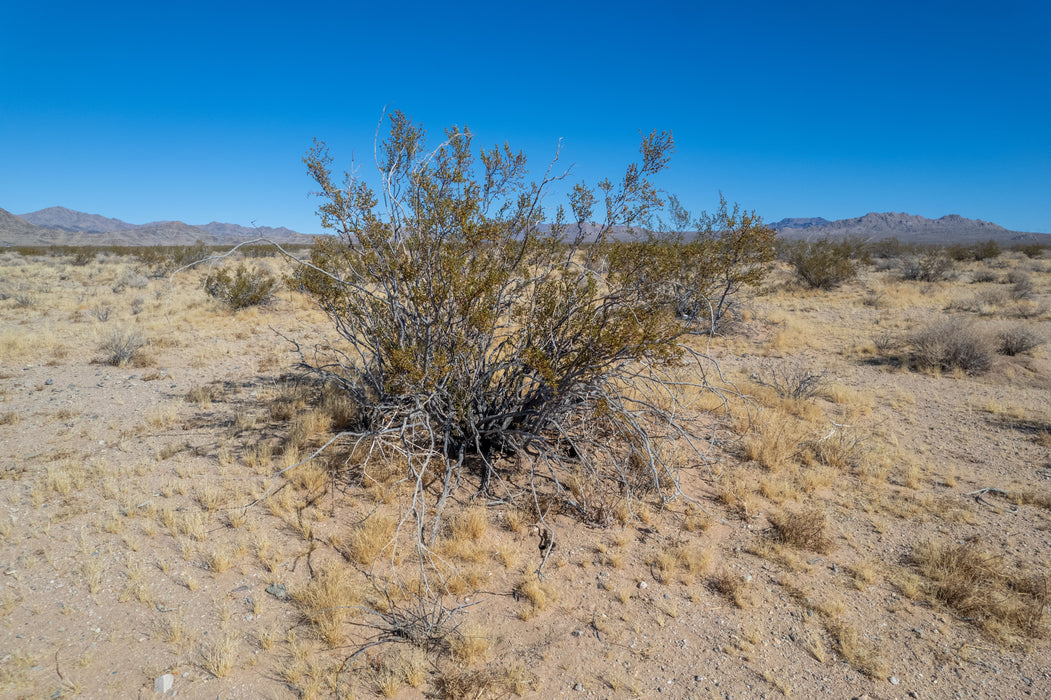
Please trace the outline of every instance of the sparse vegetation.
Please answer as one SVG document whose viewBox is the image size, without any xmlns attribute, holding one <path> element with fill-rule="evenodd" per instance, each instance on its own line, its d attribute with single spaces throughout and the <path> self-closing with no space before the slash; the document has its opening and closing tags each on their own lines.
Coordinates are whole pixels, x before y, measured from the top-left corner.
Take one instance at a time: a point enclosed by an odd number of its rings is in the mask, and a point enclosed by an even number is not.
<svg viewBox="0 0 1051 700">
<path fill-rule="evenodd" d="M 210 272 L 205 283 L 205 292 L 234 311 L 270 303 L 278 283 L 272 275 L 258 268 L 251 269 L 242 263 L 232 270 L 228 268 L 222 268 Z"/>
<path fill-rule="evenodd" d="M 100 345 L 100 349 L 104 354 L 103 363 L 122 368 L 133 362 L 147 342 L 138 330 L 119 329 L 113 331 L 107 335 Z"/>
<path fill-rule="evenodd" d="M 802 282 L 815 289 L 832 289 L 857 276 L 859 263 L 866 261 L 868 253 L 863 243 L 849 238 L 835 239 L 826 238 L 821 240 L 809 241 L 798 241 L 786 244 L 784 256 Z"/>
<path fill-rule="evenodd" d="M 913 358 L 918 367 L 930 369 L 952 370 L 957 369 L 970 373 L 981 373 L 987 371 L 991 365 L 996 346 L 990 336 L 964 320 L 953 318 L 933 320 L 911 333 L 909 337 Z"/>
<path fill-rule="evenodd" d="M 916 670 L 957 664 L 991 695 L 1016 695 L 1019 673 L 1047 655 L 1049 606 L 1042 549 L 1051 519 L 1047 450 L 1051 443 L 1046 346 L 1051 265 L 1013 251 L 982 261 L 956 250 L 954 277 L 933 283 L 901 280 L 900 261 L 934 249 L 887 245 L 874 268 L 860 265 L 857 283 L 816 291 L 803 286 L 783 260 L 766 268 L 761 287 L 741 286 L 718 333 L 676 311 L 670 296 L 654 297 L 668 321 L 689 328 L 678 341 L 719 361 L 662 365 L 673 399 L 648 385 L 623 397 L 652 441 L 631 443 L 588 426 L 606 488 L 599 487 L 569 443 L 559 443 L 561 495 L 536 452 L 520 459 L 495 449 L 488 491 L 480 491 L 486 465 L 471 454 L 453 474 L 440 519 L 433 508 L 446 488 L 444 447 L 413 463 L 393 434 L 375 442 L 375 407 L 344 388 L 286 371 L 294 357 L 268 328 L 312 348 L 349 348 L 309 296 L 291 288 L 275 303 L 233 315 L 201 292 L 210 268 L 196 266 L 163 281 L 143 279 L 136 251 L 88 250 L 83 267 L 69 264 L 74 251 L 1 252 L 0 442 L 11 449 L 0 460 L 0 538 L 5 548 L 0 635 L 12 650 L 0 664 L 0 694 L 25 697 L 134 695 L 144 681 L 172 671 L 179 695 L 359 697 L 393 693 L 449 697 L 579 694 L 643 697 L 662 695 L 884 695 L 915 686 Z M 912 334 L 943 322 L 987 336 L 990 362 L 986 373 L 918 361 Z M 150 338 L 123 371 L 104 366 L 100 342 L 117 326 Z M 659 422 L 642 420 L 647 401 L 699 429 L 696 450 Z M 614 246 L 598 247 L 592 263 L 598 282 L 619 264 Z M 135 655 L 127 655 L 128 636 L 97 616 L 139 621 Z M 648 449 L 678 468 L 675 481 L 648 471 Z M 275 257 L 264 263 L 277 279 L 295 273 L 294 261 Z M 414 508 L 424 509 L 424 556 L 414 545 L 420 534 Z M 222 258 L 232 274 L 244 249 Z M 109 309 L 104 324 L 92 314 L 97 303 Z M 780 372 L 796 361 L 799 382 Z M 33 306 L 18 306 L 15 293 L 35 298 Z M 61 629 L 82 630 L 79 647 Z"/>
</svg>

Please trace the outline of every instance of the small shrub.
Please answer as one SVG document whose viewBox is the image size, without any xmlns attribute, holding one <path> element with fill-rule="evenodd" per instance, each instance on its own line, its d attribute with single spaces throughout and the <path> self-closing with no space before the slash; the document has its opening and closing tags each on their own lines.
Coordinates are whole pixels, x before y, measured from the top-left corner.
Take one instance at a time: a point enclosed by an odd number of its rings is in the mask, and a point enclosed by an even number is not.
<svg viewBox="0 0 1051 700">
<path fill-rule="evenodd" d="M 39 301 L 38 297 L 32 294 L 25 292 L 19 292 L 13 295 L 17 307 L 22 308 L 31 308 L 36 306 Z"/>
<path fill-rule="evenodd" d="M 959 369 L 969 373 L 980 373 L 988 370 L 992 362 L 995 346 L 990 337 L 972 326 L 957 319 L 947 319 L 934 322 L 912 333 L 909 340 L 913 350 L 913 359 L 920 368 L 950 370 Z"/>
<path fill-rule="evenodd" d="M 1031 259 L 1042 257 L 1043 251 L 1047 248 L 1043 244 L 1037 243 L 1029 243 L 1027 244 L 1017 244 L 1011 248 L 1014 251 L 1019 252 Z"/>
<path fill-rule="evenodd" d="M 873 344 L 878 354 L 885 356 L 893 353 L 900 349 L 901 343 L 899 338 L 889 331 L 883 330 L 883 331 L 873 334 L 872 339 Z"/>
<path fill-rule="evenodd" d="M 112 332 L 105 338 L 99 348 L 105 353 L 104 364 L 120 367 L 128 365 L 147 342 L 138 331 L 119 329 Z"/>
<path fill-rule="evenodd" d="M 1033 283 L 1029 275 L 1021 271 L 1013 270 L 1007 274 L 1007 282 L 1012 285 L 1010 291 L 1010 295 L 1013 299 L 1018 300 L 1028 299 L 1032 296 L 1034 289 Z"/>
<path fill-rule="evenodd" d="M 804 400 L 813 398 L 823 390 L 827 382 L 825 371 L 814 371 L 811 360 L 804 357 L 798 357 L 792 360 L 786 360 L 776 364 L 769 364 L 752 374 L 751 378 L 756 384 L 773 389 L 781 399 Z"/>
<path fill-rule="evenodd" d="M 953 261 L 950 257 L 939 251 L 933 251 L 918 259 L 914 258 L 907 261 L 902 268 L 903 279 L 924 282 L 934 282 L 948 279 L 952 275 L 954 268 Z"/>
<path fill-rule="evenodd" d="M 812 288 L 821 289 L 831 289 L 857 276 L 858 259 L 863 253 L 858 243 L 850 239 L 836 240 L 827 238 L 819 241 L 801 241 L 790 244 L 787 250 L 787 261 L 794 269 L 799 279 Z"/>
<path fill-rule="evenodd" d="M 223 268 L 210 274 L 205 284 L 205 291 L 212 297 L 220 301 L 234 311 L 258 305 L 264 305 L 270 302 L 278 282 L 274 277 L 264 271 L 257 269 L 250 270 L 242 263 L 231 273 L 229 269 Z"/>
<path fill-rule="evenodd" d="M 814 508 L 798 513 L 788 511 L 778 514 L 772 514 L 768 516 L 774 537 L 777 541 L 797 549 L 802 549 L 825 553 L 831 550 L 832 542 L 827 533 L 827 522 L 824 514 Z"/>
<path fill-rule="evenodd" d="M 78 250 L 70 261 L 73 266 L 84 266 L 96 260 L 96 252 L 89 250 Z"/>
<path fill-rule="evenodd" d="M 123 293 L 127 288 L 138 289 L 142 289 L 149 285 L 149 281 L 147 277 L 137 272 L 130 270 L 125 270 L 119 276 L 114 283 L 112 290 L 116 294 Z"/>
<path fill-rule="evenodd" d="M 1002 355 L 1013 356 L 1028 352 L 1043 344 L 1044 340 L 1028 327 L 1018 325 L 1002 328 L 997 334 L 997 352 Z"/>
<path fill-rule="evenodd" d="M 973 272 L 972 281 L 975 283 L 988 283 L 997 282 L 998 277 L 994 271 L 988 268 L 982 268 Z"/>
<path fill-rule="evenodd" d="M 112 309 L 109 305 L 97 304 L 92 308 L 90 314 L 97 320 L 101 322 L 106 322 L 109 318 Z"/>
<path fill-rule="evenodd" d="M 987 241 L 973 244 L 970 248 L 971 252 L 971 256 L 974 260 L 979 261 L 998 257 L 1002 252 L 998 244 L 992 239 Z"/>
</svg>

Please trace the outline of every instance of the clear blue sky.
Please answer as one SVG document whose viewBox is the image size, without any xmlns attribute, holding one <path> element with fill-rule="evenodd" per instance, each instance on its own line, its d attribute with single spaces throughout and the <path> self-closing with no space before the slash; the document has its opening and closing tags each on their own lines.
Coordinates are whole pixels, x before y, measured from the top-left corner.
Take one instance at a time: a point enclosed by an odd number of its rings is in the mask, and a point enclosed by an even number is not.
<svg viewBox="0 0 1051 700">
<path fill-rule="evenodd" d="M 526 151 L 538 176 L 562 137 L 563 157 L 588 184 L 618 173 L 636 155 L 640 130 L 673 130 L 678 150 L 659 184 L 696 210 L 715 207 L 719 191 L 770 221 L 792 216 L 853 217 L 872 211 L 903 211 L 935 218 L 950 213 L 989 220 L 1016 230 L 1051 232 L 1051 1 L 1003 0 L 994 3 L 909 1 L 576 3 L 570 1 L 402 2 L 6 2 L 0 24 L 0 206 L 17 214 L 57 205 L 140 223 L 161 219 L 284 226 L 311 233 L 320 231 L 302 158 L 315 136 L 328 142 L 340 168 L 349 167 L 352 155 L 368 166 L 378 118 L 387 104 L 415 117 L 436 137 L 448 124 L 466 124 L 476 133 L 478 146 L 505 142 Z"/>
</svg>

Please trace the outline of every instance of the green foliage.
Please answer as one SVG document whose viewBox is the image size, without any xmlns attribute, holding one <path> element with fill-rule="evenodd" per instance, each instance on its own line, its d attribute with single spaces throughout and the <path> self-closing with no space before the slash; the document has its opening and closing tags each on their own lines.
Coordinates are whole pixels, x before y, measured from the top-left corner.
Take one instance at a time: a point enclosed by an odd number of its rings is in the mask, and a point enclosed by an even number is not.
<svg viewBox="0 0 1051 700">
<path fill-rule="evenodd" d="M 852 238 L 825 238 L 820 240 L 791 242 L 786 245 L 785 256 L 788 262 L 794 269 L 798 278 L 810 287 L 818 289 L 830 289 L 856 277 L 859 263 L 867 261 L 868 253 L 863 242 Z"/>
<path fill-rule="evenodd" d="M 264 305 L 270 302 L 278 282 L 271 274 L 259 269 L 249 269 L 241 262 L 232 273 L 226 267 L 210 273 L 205 283 L 205 291 L 212 297 L 223 303 L 232 310 L 239 310 L 258 305 Z"/>
<path fill-rule="evenodd" d="M 151 269 L 157 276 L 166 276 L 171 273 L 207 259 L 211 256 L 211 249 L 202 242 L 198 240 L 193 246 L 148 246 L 136 249 L 134 253 L 137 259 Z"/>
<path fill-rule="evenodd" d="M 1010 248 L 1014 251 L 1022 253 L 1027 257 L 1033 259 L 1041 257 L 1043 254 L 1049 247 L 1048 245 L 1039 243 L 1020 243 L 1015 245 Z"/>
<path fill-rule="evenodd" d="M 319 142 L 304 160 L 320 188 L 322 225 L 340 235 L 318 240 L 307 261 L 294 272 L 291 282 L 312 296 L 332 321 L 341 343 L 302 359 L 301 366 L 337 384 L 359 407 L 363 427 L 353 438 L 407 456 L 407 478 L 422 485 L 422 471 L 436 469 L 444 486 L 431 515 L 418 485 L 417 532 L 437 532 L 442 503 L 469 469 L 478 476 L 482 491 L 512 499 L 524 470 L 527 493 L 541 489 L 582 518 L 604 523 L 612 514 L 612 499 L 639 497 L 627 464 L 641 465 L 662 500 L 676 496 L 678 457 L 659 448 L 663 441 L 695 431 L 676 411 L 680 382 L 670 376 L 679 364 L 702 360 L 679 342 L 690 326 L 674 314 L 673 280 L 680 273 L 670 247 L 656 237 L 639 235 L 627 242 L 613 239 L 614 226 L 633 226 L 663 205 L 649 178 L 663 170 L 674 147 L 669 133 L 653 133 L 642 140 L 639 162 L 628 167 L 622 179 L 600 181 L 594 190 L 578 183 L 570 190 L 568 211 L 559 206 L 549 227 L 540 203 L 555 178 L 551 167 L 541 182 L 526 182 L 526 157 L 506 145 L 473 153 L 471 132 L 452 126 L 437 149 L 426 149 L 423 129 L 395 111 L 387 138 L 377 147 L 378 192 L 353 174 L 338 186 L 331 177 L 331 157 Z M 548 510 L 531 498 L 541 520 Z"/>
<path fill-rule="evenodd" d="M 678 317 L 698 325 L 706 332 L 715 332 L 732 313 L 740 291 L 747 286 L 756 287 L 762 283 L 775 256 L 775 230 L 765 227 L 758 213 L 742 211 L 737 203 L 730 209 L 725 198 L 720 194 L 720 206 L 713 215 L 704 211 L 696 221 L 690 222 L 690 215 L 672 195 L 668 208 L 675 231 L 656 240 L 655 257 L 666 257 L 668 279 L 675 312 Z M 697 232 L 696 238 L 688 239 L 682 230 L 692 226 Z"/>
<path fill-rule="evenodd" d="M 998 257 L 1002 251 L 999 246 L 993 239 L 988 241 L 975 243 L 971 245 L 956 244 L 945 247 L 945 255 L 953 260 L 960 261 L 981 261 Z"/>
</svg>

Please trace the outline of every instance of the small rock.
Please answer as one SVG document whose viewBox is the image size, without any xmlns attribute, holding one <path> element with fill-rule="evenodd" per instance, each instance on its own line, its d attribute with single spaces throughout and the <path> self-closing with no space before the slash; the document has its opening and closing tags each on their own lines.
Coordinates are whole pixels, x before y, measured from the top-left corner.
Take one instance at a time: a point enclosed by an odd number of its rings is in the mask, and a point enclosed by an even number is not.
<svg viewBox="0 0 1051 700">
<path fill-rule="evenodd" d="M 53 385 L 53 380 L 52 378 L 48 378 L 44 383 L 45 385 L 49 386 Z"/>
<path fill-rule="evenodd" d="M 583 630 L 579 629 L 575 629 L 572 633 L 572 636 L 577 637 L 579 637 L 583 635 Z"/>
<path fill-rule="evenodd" d="M 637 587 L 640 589 L 644 589 L 648 588 L 648 584 L 644 581 L 640 581 Z"/>
<path fill-rule="evenodd" d="M 276 583 L 272 583 L 266 587 L 266 592 L 281 600 L 283 600 L 288 597 L 286 584 Z"/>
<path fill-rule="evenodd" d="M 913 690 L 909 691 L 908 695 L 913 698 L 918 698 L 919 696 L 917 692 Z"/>
<path fill-rule="evenodd" d="M 578 692 L 582 692 L 584 689 L 583 685 L 579 683 L 575 683 L 573 687 L 573 690 Z"/>
<path fill-rule="evenodd" d="M 165 674 L 155 678 L 154 689 L 155 693 L 166 693 L 173 687 L 174 677 L 172 674 Z"/>
<path fill-rule="evenodd" d="M 897 677 L 893 676 L 892 676 L 887 680 L 893 685 L 897 685 L 901 682 L 900 681 Z"/>
</svg>

